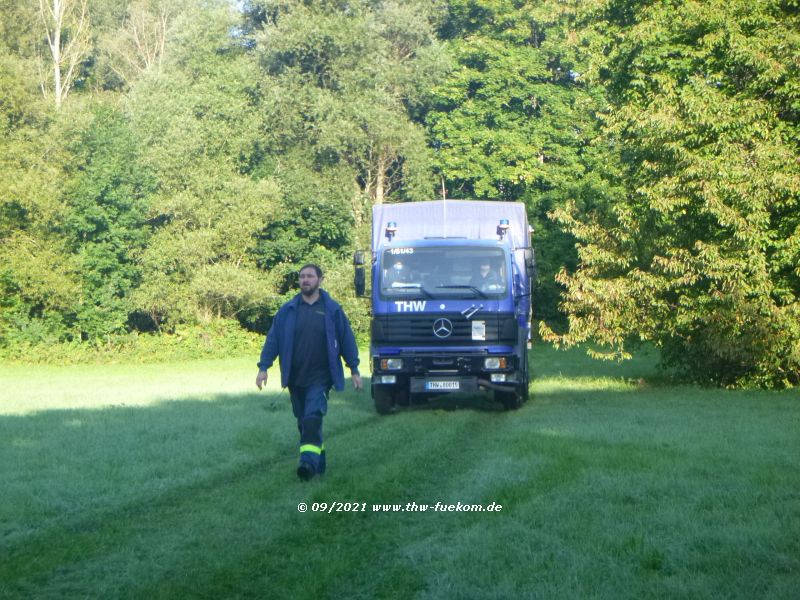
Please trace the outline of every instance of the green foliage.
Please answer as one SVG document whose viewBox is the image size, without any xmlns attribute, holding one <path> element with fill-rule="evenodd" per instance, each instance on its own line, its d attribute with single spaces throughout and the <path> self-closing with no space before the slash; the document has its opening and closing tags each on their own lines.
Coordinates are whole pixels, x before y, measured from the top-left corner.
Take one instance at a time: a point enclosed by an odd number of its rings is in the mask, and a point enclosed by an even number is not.
<svg viewBox="0 0 800 600">
<path fill-rule="evenodd" d="M 43 342 L 47 335 L 41 334 L 24 338 L 19 335 L 0 347 L 0 359 L 7 364 L 17 363 L 59 365 L 126 363 L 157 363 L 225 357 L 258 356 L 264 340 L 262 335 L 245 331 L 237 320 L 216 319 L 205 324 L 177 325 L 171 334 L 133 332 L 108 335 L 104 338 L 88 342 L 73 341 L 59 344 Z M 47 320 L 38 319 L 31 323 L 32 327 L 47 328 Z"/>
<path fill-rule="evenodd" d="M 610 3 L 608 28 L 617 38 L 605 69 L 598 70 L 616 101 L 603 134 L 620 149 L 627 194 L 616 203 L 585 214 L 574 205 L 553 215 L 580 240 L 580 266 L 575 273 L 562 272 L 558 279 L 567 287 L 564 307 L 570 314 L 570 332 L 559 340 L 569 345 L 589 338 L 607 345 L 615 356 L 625 356 L 625 343 L 632 338 L 654 341 L 665 350 L 664 360 L 695 378 L 728 385 L 786 386 L 800 384 L 800 222 L 799 218 L 800 182 L 798 110 L 800 80 L 796 58 L 800 53 L 800 23 L 796 11 L 783 4 L 732 1 L 636 6 L 631 15 L 616 17 L 621 3 Z"/>
<path fill-rule="evenodd" d="M 0 344 L 12 339 L 56 342 L 64 338 L 71 326 L 74 315 L 71 309 L 80 289 L 78 265 L 69 252 L 66 238 L 55 224 L 62 223 L 70 212 L 60 197 L 61 175 L 69 156 L 63 147 L 63 131 L 48 116 L 34 86 L 24 80 L 24 75 L 32 64 L 17 56 L 7 56 L 0 59 L 0 192 Z"/>
<path fill-rule="evenodd" d="M 446 65 L 432 26 L 435 16 L 428 2 L 393 3 L 359 2 L 347 3 L 346 10 L 338 2 L 262 1 L 252 3 L 265 22 L 256 37 L 256 49 L 266 75 L 263 88 L 269 111 L 268 129 L 286 149 L 300 146 L 308 150 L 311 169 L 340 164 L 348 167 L 362 194 L 379 203 L 387 199 L 421 199 L 429 197 L 432 187 L 429 175 L 430 164 L 422 128 L 411 120 L 408 112 L 423 103 L 433 82 Z M 360 221 L 364 216 L 360 211 L 355 220 Z"/>
<path fill-rule="evenodd" d="M 145 221 L 147 208 L 145 200 L 152 184 L 150 175 L 139 166 L 138 148 L 127 121 L 115 108 L 99 105 L 88 128 L 77 135 L 69 148 L 74 162 L 70 165 L 71 177 L 62 196 L 70 210 L 63 229 L 69 242 L 68 251 L 76 258 L 82 281 L 82 289 L 76 309 L 76 327 L 84 338 L 91 339 L 125 331 L 132 308 L 129 295 L 139 283 L 141 272 L 136 260 L 147 244 L 149 231 Z"/>
<path fill-rule="evenodd" d="M 6 61 L 15 56 L 19 57 L 21 53 L 30 51 L 30 46 L 38 42 L 39 38 L 36 26 L 39 20 L 38 9 L 38 3 L 28 2 L 20 2 L 16 0 L 0 0 L 0 40 L 0 47 L 4 48 L 2 60 Z M 20 83 L 26 78 L 19 78 Z"/>
<path fill-rule="evenodd" d="M 449 1 L 449 15 L 440 28 L 448 38 L 457 66 L 436 89 L 436 103 L 426 117 L 436 151 L 437 165 L 450 197 L 497 199 L 526 202 L 530 220 L 536 231 L 534 238 L 539 260 L 539 284 L 533 308 L 537 318 L 556 318 L 558 290 L 553 277 L 563 265 L 575 265 L 574 239 L 548 220 L 545 213 L 573 198 L 591 204 L 606 188 L 598 174 L 611 165 L 605 145 L 590 143 L 600 132 L 594 114 L 603 104 L 603 90 L 581 77 L 588 67 L 580 48 L 574 44 L 569 15 L 562 14 L 558 3 L 483 1 Z"/>
<path fill-rule="evenodd" d="M 285 195 L 282 210 L 264 230 L 260 237 L 256 252 L 260 266 L 267 271 L 276 271 L 282 278 L 281 293 L 297 286 L 297 269 L 306 262 L 333 263 L 339 261 L 350 262 L 345 258 L 353 244 L 353 207 L 350 200 L 356 192 L 348 169 L 338 168 L 328 168 L 319 173 L 303 167 L 302 158 L 283 169 L 280 178 Z"/>
<path fill-rule="evenodd" d="M 562 344 L 598 341 L 613 356 L 625 356 L 631 341 L 648 340 L 661 347 L 665 362 L 693 377 L 728 385 L 794 385 L 800 383 L 800 165 L 799 17 L 796 2 L 692 1 L 687 2 L 482 0 L 251 0 L 242 4 L 221 0 L 92 0 L 74 85 L 58 112 L 42 95 L 46 71 L 45 31 L 36 4 L 0 0 L 0 341 L 8 349 L 71 342 L 78 348 L 107 346 L 131 331 L 171 331 L 223 317 L 263 333 L 278 306 L 296 292 L 296 268 L 308 261 L 319 262 L 329 274 L 325 284 L 344 305 L 362 339 L 367 330 L 368 307 L 352 295 L 351 251 L 365 245 L 372 203 L 428 199 L 444 185 L 450 196 L 525 201 L 533 227 L 541 281 L 534 297 L 535 314 L 562 332 L 569 314 L 569 329 L 562 337 L 543 327 L 544 336 Z"/>
<path fill-rule="evenodd" d="M 236 20 L 224 5 L 208 12 L 209 19 L 199 21 L 185 17 L 181 22 L 183 37 L 172 51 L 163 73 L 154 73 L 137 84 L 130 108 L 145 147 L 143 160 L 153 172 L 156 181 L 148 216 L 155 225 L 153 235 L 141 258 L 143 281 L 133 296 L 136 308 L 149 316 L 156 325 L 172 328 L 178 323 L 233 316 L 267 302 L 275 285 L 256 268 L 255 251 L 258 236 L 278 209 L 280 190 L 271 179 L 255 179 L 243 173 L 258 145 L 259 118 L 253 103 L 254 62 L 242 52 L 231 48 L 229 33 Z"/>
</svg>

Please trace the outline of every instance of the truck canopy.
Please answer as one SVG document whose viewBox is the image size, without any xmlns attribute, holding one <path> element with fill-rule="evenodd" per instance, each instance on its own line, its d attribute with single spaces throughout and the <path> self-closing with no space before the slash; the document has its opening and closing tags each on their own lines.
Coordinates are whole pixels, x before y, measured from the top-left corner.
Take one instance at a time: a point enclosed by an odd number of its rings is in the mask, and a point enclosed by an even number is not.
<svg viewBox="0 0 800 600">
<path fill-rule="evenodd" d="M 498 240 L 497 228 L 502 220 L 506 220 L 509 225 L 506 235 L 512 249 L 528 248 L 529 244 L 529 234 L 527 216 L 524 204 L 520 203 L 494 201 L 439 200 L 378 205 L 373 207 L 372 250 L 376 251 L 387 242 L 386 231 L 391 222 L 396 228 L 392 243 L 430 238 L 459 238 L 473 240 Z"/>
</svg>

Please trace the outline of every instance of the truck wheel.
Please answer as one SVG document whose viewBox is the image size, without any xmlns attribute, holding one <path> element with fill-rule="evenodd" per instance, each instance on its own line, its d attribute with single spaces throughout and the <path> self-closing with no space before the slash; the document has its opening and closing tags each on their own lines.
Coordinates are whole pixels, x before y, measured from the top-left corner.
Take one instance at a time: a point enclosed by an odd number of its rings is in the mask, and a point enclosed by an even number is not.
<svg viewBox="0 0 800 600">
<path fill-rule="evenodd" d="M 521 407 L 522 401 L 522 396 L 518 393 L 517 389 L 507 392 L 495 391 L 495 399 L 501 403 L 506 410 L 515 410 Z"/>
<path fill-rule="evenodd" d="M 530 398 L 530 392 L 529 387 L 530 383 L 529 372 L 529 367 L 527 361 L 527 355 L 525 358 L 525 364 L 523 373 L 522 390 L 522 401 L 527 402 Z"/>
<path fill-rule="evenodd" d="M 394 392 L 393 396 L 394 402 L 396 406 L 409 406 L 411 403 L 411 395 L 407 386 L 403 386 L 405 387 L 400 387 Z"/>
<path fill-rule="evenodd" d="M 392 390 L 383 386 L 372 387 L 372 393 L 375 406 L 377 413 L 384 415 L 392 412 L 394 405 Z"/>
<path fill-rule="evenodd" d="M 521 386 L 522 397 L 522 401 L 526 402 L 531 399 L 531 389 L 530 391 L 531 380 L 529 372 L 530 367 L 528 365 L 528 350 L 522 353 L 522 360 L 525 361 L 522 368 L 522 382 Z"/>
</svg>

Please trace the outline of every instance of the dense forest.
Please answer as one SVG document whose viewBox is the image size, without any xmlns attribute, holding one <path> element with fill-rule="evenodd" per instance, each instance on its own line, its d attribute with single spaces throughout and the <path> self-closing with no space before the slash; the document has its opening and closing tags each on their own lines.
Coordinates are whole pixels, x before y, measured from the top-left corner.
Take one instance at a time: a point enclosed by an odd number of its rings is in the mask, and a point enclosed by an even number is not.
<svg viewBox="0 0 800 600">
<path fill-rule="evenodd" d="M 319 262 L 327 272 L 326 285 L 344 304 L 358 330 L 366 331 L 368 307 L 352 293 L 352 251 L 366 246 L 372 205 L 442 197 L 524 201 L 535 230 L 540 275 L 534 306 L 542 338 L 558 345 L 588 344 L 598 356 L 624 358 L 633 344 L 644 342 L 660 347 L 665 362 L 692 378 L 725 385 L 800 385 L 800 1 L 796 0 L 245 0 L 0 0 L 0 345 L 9 357 L 56 344 L 102 345 L 139 331 L 167 335 L 186 324 L 225 322 L 263 333 L 277 307 L 295 292 L 295 270 L 306 261 Z"/>
</svg>

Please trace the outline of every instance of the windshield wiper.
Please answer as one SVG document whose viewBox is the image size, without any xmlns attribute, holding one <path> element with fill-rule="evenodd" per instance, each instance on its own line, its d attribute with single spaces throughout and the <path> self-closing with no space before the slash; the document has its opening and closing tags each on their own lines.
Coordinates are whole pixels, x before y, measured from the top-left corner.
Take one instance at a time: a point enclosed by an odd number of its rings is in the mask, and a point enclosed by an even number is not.
<svg viewBox="0 0 800 600">
<path fill-rule="evenodd" d="M 472 290 L 473 292 L 483 298 L 488 299 L 488 295 L 479 289 L 473 286 L 469 285 L 438 285 L 437 288 L 467 289 Z"/>
</svg>

